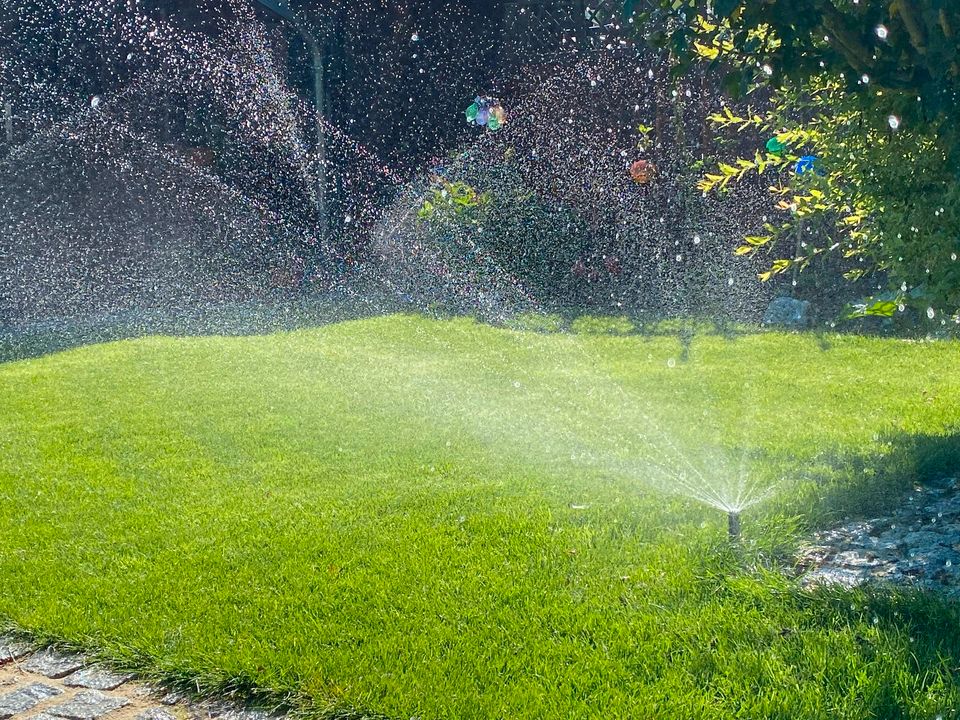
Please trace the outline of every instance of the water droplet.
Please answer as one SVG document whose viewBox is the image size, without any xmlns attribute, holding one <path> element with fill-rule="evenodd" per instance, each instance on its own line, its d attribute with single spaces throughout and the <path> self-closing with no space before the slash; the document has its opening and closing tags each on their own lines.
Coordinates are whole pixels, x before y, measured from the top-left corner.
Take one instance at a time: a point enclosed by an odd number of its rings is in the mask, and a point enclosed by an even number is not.
<svg viewBox="0 0 960 720">
<path fill-rule="evenodd" d="M 676 364 L 676 360 L 673 358 L 669 358 L 667 361 L 667 366 L 670 368 L 674 368 Z"/>
<path fill-rule="evenodd" d="M 899 117 L 895 115 L 891 114 L 887 120 L 888 124 L 891 129 L 896 130 L 899 128 L 901 122 Z"/>
<path fill-rule="evenodd" d="M 931 320 L 935 318 L 935 312 L 934 308 L 930 307 L 928 307 L 927 312 L 927 317 Z"/>
<path fill-rule="evenodd" d="M 875 29 L 875 35 L 882 40 L 886 40 L 889 34 L 888 28 L 882 24 L 878 24 Z"/>
<path fill-rule="evenodd" d="M 768 76 L 772 76 L 773 72 L 773 68 L 768 64 L 764 64 L 762 67 L 764 74 Z"/>
</svg>

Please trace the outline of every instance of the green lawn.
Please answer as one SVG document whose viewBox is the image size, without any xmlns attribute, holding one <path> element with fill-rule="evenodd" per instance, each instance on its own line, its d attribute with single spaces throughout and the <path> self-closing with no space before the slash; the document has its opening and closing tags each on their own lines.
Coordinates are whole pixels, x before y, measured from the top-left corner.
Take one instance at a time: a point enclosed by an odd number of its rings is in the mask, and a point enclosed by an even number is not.
<svg viewBox="0 0 960 720">
<path fill-rule="evenodd" d="M 960 610 L 935 598 L 861 591 L 801 592 L 780 570 L 803 529 L 891 506 L 910 483 L 960 468 L 960 345 L 831 335 L 698 335 L 685 356 L 676 335 L 606 336 L 517 332 L 461 321 L 391 316 L 261 337 L 146 338 L 86 347 L 0 366 L 0 617 L 37 637 L 97 649 L 112 659 L 201 689 L 283 697 L 327 718 L 363 711 L 392 718 L 954 718 L 960 713 Z M 745 513 L 743 547 L 726 543 L 724 515 L 671 487 L 672 470 L 682 466 L 688 491 L 706 482 L 716 495 L 773 486 L 774 494 Z"/>
</svg>

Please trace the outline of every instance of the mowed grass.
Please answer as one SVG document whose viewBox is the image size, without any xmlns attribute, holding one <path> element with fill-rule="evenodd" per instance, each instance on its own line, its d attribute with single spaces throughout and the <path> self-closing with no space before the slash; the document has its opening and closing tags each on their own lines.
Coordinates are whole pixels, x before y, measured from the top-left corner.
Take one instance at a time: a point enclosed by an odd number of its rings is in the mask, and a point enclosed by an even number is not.
<svg viewBox="0 0 960 720">
<path fill-rule="evenodd" d="M 934 479 L 960 459 L 960 347 L 957 343 L 764 333 L 737 337 L 695 336 L 686 353 L 676 336 L 545 335 L 493 328 L 468 321 L 392 316 L 262 337 L 146 338 L 88 347 L 0 366 L 0 618 L 42 639 L 97 649 L 115 661 L 206 691 L 289 699 L 295 706 L 322 717 L 465 718 L 952 718 L 960 712 L 960 613 L 954 605 L 926 596 L 870 591 L 801 591 L 782 568 L 800 532 L 840 517 L 888 508 L 917 480 Z M 773 496 L 745 513 L 743 546 L 726 543 L 724 515 L 675 491 L 656 467 L 680 464 L 700 481 L 776 488 Z"/>
</svg>

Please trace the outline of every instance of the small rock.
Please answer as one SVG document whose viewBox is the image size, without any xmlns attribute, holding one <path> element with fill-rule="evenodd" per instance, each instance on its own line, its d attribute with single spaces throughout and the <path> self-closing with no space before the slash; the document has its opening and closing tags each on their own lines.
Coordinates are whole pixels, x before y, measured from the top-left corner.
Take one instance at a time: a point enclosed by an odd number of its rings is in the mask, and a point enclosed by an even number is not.
<svg viewBox="0 0 960 720">
<path fill-rule="evenodd" d="M 900 536 L 890 536 L 884 535 L 876 538 L 876 542 L 873 547 L 878 550 L 883 551 L 895 551 L 901 548 L 904 544 Z"/>
<path fill-rule="evenodd" d="M 933 573 L 933 579 L 942 584 L 946 585 L 955 584 L 958 578 L 957 573 L 951 572 L 952 568 L 941 568 Z"/>
<path fill-rule="evenodd" d="M 867 573 L 859 569 L 844 568 L 824 566 L 813 571 L 804 577 L 804 582 L 809 585 L 815 586 L 824 585 L 840 585 L 844 587 L 851 588 L 858 586 L 864 583 L 867 578 Z"/>
<path fill-rule="evenodd" d="M 100 690 L 112 690 L 133 678 L 134 674 L 117 674 L 101 666 L 92 666 L 83 668 L 67 677 L 63 681 L 65 685 Z"/>
<path fill-rule="evenodd" d="M 802 567 L 808 567 L 821 565 L 832 557 L 835 551 L 832 548 L 820 545 L 804 547 L 798 557 L 798 565 Z"/>
<path fill-rule="evenodd" d="M 85 663 L 83 656 L 62 653 L 54 649 L 50 648 L 36 653 L 23 664 L 23 668 L 29 672 L 41 674 L 53 679 L 61 678 L 82 668 Z"/>
<path fill-rule="evenodd" d="M 837 553 L 834 560 L 838 564 L 848 568 L 872 568 L 884 564 L 876 558 L 872 559 L 865 557 L 855 550 L 849 550 Z"/>
<path fill-rule="evenodd" d="M 60 705 L 48 708 L 46 712 L 54 716 L 68 720 L 94 720 L 130 703 L 128 699 L 111 696 L 95 690 L 90 690 L 79 693 L 70 700 Z"/>
<path fill-rule="evenodd" d="M 173 713 L 166 709 L 161 707 L 153 707 L 155 708 L 150 708 L 140 713 L 136 716 L 135 720 L 177 720 L 177 717 Z"/>
<path fill-rule="evenodd" d="M 911 549 L 918 549 L 937 545 L 942 540 L 942 536 L 938 533 L 930 531 L 919 530 L 905 534 L 902 541 Z"/>
<path fill-rule="evenodd" d="M 14 715 L 31 709 L 39 703 L 62 693 L 58 688 L 40 683 L 33 683 L 4 695 L 0 696 L 0 720 L 6 720 Z"/>
</svg>

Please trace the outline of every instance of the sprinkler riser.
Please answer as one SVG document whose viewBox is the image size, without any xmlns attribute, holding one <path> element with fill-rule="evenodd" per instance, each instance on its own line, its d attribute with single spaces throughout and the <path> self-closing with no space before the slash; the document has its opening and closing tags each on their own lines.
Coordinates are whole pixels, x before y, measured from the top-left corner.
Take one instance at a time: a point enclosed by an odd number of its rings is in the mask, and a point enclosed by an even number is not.
<svg viewBox="0 0 960 720">
<path fill-rule="evenodd" d="M 728 530 L 729 538 L 733 541 L 739 540 L 741 530 L 739 513 L 731 511 L 732 512 L 728 512 Z"/>
</svg>

